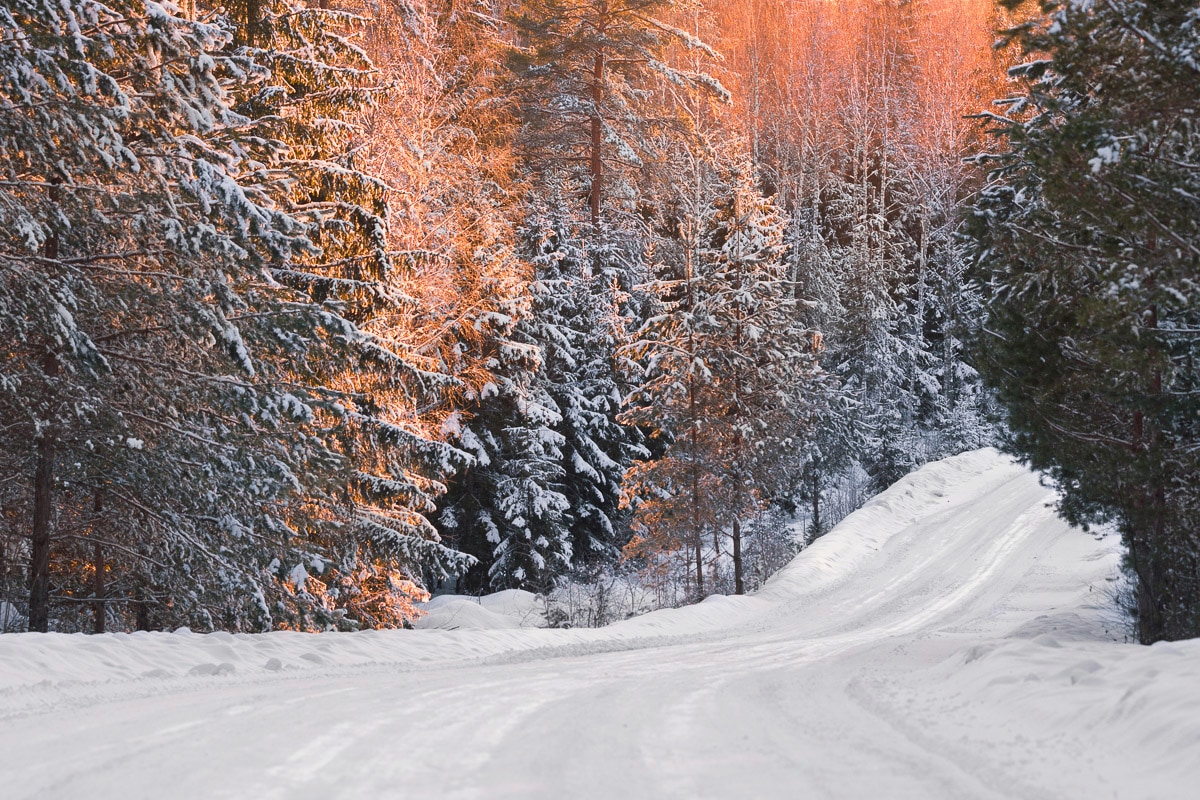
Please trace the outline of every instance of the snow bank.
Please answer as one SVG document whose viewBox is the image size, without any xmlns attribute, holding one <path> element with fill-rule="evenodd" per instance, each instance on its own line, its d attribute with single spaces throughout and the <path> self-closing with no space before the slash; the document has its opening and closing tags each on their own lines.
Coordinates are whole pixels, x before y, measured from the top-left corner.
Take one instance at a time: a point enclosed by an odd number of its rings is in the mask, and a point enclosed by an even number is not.
<svg viewBox="0 0 1200 800">
<path fill-rule="evenodd" d="M 944 679 L 944 687 L 956 694 L 984 701 L 988 706 L 1003 709 L 1045 730 L 1104 729 L 1114 750 L 1147 749 L 1157 754 L 1159 767 L 1182 766 L 1194 774 L 1200 773 L 1200 640 L 1157 644 L 1147 647 L 1062 641 L 1049 633 L 1035 638 L 974 647 L 935 669 L 933 679 Z"/>
<path fill-rule="evenodd" d="M 870 559 L 893 537 L 925 517 L 977 499 L 987 489 L 1026 474 L 1022 466 L 991 447 L 929 464 L 910 474 L 845 518 L 839 525 L 817 540 L 769 581 L 756 596 L 777 601 L 788 601 L 818 592 L 843 581 Z"/>
<path fill-rule="evenodd" d="M 432 598 L 429 602 L 418 606 L 426 614 L 413 625 L 418 629 L 467 630 L 508 630 L 520 628 L 541 628 L 546 626 L 545 603 L 535 594 L 520 590 L 508 590 L 481 597 L 444 595 Z"/>
<path fill-rule="evenodd" d="M 1196 776 L 1200 774 L 1200 640 L 1144 646 L 1076 640 L 1071 633 L 1078 621 L 1067 619 L 1063 637 L 1044 633 L 1029 639 L 1009 639 L 978 644 L 962 650 L 933 667 L 895 677 L 861 682 L 859 701 L 916 741 L 977 773 L 996 768 L 990 761 L 996 754 L 1026 751 L 1021 768 L 1022 785 L 1009 785 L 1013 796 L 1065 797 L 1102 796 L 1155 799 L 1191 797 Z M 1104 794 L 1079 789 L 1098 782 Z"/>
</svg>

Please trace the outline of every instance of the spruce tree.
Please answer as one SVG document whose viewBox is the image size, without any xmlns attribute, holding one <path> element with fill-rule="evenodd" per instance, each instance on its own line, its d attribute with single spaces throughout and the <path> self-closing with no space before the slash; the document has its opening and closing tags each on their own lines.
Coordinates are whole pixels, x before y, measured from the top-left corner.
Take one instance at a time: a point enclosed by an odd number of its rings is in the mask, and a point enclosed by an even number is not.
<svg viewBox="0 0 1200 800">
<path fill-rule="evenodd" d="M 993 167 L 991 181 L 976 204 L 973 232 L 979 265 L 988 284 L 987 319 L 978 343 L 982 371 L 1008 409 L 1012 448 L 1054 477 L 1064 494 L 1060 510 L 1076 524 L 1114 518 L 1121 525 L 1137 585 L 1139 632 L 1144 643 L 1200 634 L 1200 542 L 1197 538 L 1197 371 L 1197 281 L 1200 276 L 1200 143 L 1197 115 L 1200 111 L 1200 36 L 1193 2 L 1046 2 L 1040 16 L 1006 34 L 1030 61 L 1012 70 L 1027 90 L 1003 101 L 1007 113 L 988 115 L 1007 147 L 982 159 Z"/>
<path fill-rule="evenodd" d="M 299 8 L 242 22 L 237 43 L 227 24 L 200 23 L 142 3 L 34 3 L 4 9 L 6 27 L 21 34 L 4 40 L 2 154 L 5 167 L 3 331 L 15 344 L 5 355 L 0 403 L 18 468 L 30 476 L 30 498 L 5 497 L 5 505 L 32 518 L 30 627 L 48 628 L 51 600 L 95 594 L 91 601 L 120 609 L 126 624 L 248 629 L 400 624 L 421 592 L 414 579 L 426 568 L 459 569 L 468 561 L 442 545 L 424 517 L 440 476 L 467 458 L 424 434 L 412 410 L 435 400 L 453 382 L 411 361 L 372 327 L 379 311 L 402 303 L 387 283 L 388 254 L 381 244 L 380 185 L 352 167 L 349 116 L 370 97 L 362 82 L 370 69 L 347 41 Z M 287 41 L 268 55 L 251 41 Z"/>
<path fill-rule="evenodd" d="M 543 212 L 532 215 L 524 234 L 531 248 L 530 260 L 534 269 L 533 304 L 528 324 L 542 351 L 543 363 L 537 379 L 553 399 L 563 417 L 556 429 L 562 436 L 562 491 L 571 508 L 566 519 L 576 565 L 613 563 L 628 538 L 626 514 L 620 509 L 622 479 L 635 457 L 646 456 L 638 429 L 619 423 L 624 393 L 617 362 L 617 353 L 625 339 L 621 292 L 605 269 L 593 275 L 591 259 L 563 216 Z"/>
</svg>

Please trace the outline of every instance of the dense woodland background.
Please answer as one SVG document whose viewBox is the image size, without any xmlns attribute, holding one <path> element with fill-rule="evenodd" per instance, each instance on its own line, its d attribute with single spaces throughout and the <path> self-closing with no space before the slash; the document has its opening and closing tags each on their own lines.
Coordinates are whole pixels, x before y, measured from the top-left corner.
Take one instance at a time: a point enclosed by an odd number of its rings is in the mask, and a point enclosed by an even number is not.
<svg viewBox="0 0 1200 800">
<path fill-rule="evenodd" d="M 438 0 L 186 2 L 8 0 L 0 13 L 0 623 L 11 630 L 342 629 L 404 626 L 429 591 L 550 590 L 625 574 L 667 606 L 756 587 L 809 540 L 920 463 L 1001 441 L 1050 472 L 1066 491 L 1063 509 L 1077 523 L 1115 520 L 1127 534 L 1144 640 L 1200 633 L 1196 368 L 1200 171 L 1197 161 L 1200 13 L 1192 2 L 1005 2 L 985 0 Z"/>
</svg>

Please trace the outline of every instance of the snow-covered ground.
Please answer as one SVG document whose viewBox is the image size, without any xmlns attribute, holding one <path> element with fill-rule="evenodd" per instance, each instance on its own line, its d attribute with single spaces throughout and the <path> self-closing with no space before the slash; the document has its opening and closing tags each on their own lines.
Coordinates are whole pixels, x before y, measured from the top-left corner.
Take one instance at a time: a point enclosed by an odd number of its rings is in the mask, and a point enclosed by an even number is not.
<svg viewBox="0 0 1200 800">
<path fill-rule="evenodd" d="M 1192 798 L 1200 793 L 1200 640 L 1145 648 L 1128 643 L 1109 602 L 1118 556 L 1116 542 L 1069 530 L 1052 513 L 1053 495 L 1030 473 L 990 450 L 929 465 L 886 492 L 808 549 L 753 598 L 712 598 L 697 606 L 652 614 L 598 630 L 544 630 L 522 627 L 537 611 L 527 595 L 507 594 L 477 604 L 451 599 L 433 603 L 427 623 L 456 630 L 241 636 L 185 633 L 84 636 L 23 634 L 0 636 L 0 797 L 19 798 L 687 798 Z"/>
</svg>

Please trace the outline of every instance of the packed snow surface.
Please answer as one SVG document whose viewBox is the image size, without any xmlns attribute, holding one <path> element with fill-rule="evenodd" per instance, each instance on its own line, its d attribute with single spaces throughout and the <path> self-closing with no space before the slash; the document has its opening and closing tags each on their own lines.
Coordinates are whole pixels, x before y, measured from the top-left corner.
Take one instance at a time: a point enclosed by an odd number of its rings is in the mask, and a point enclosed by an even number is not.
<svg viewBox="0 0 1200 800">
<path fill-rule="evenodd" d="M 476 602 L 452 597 L 430 603 L 427 630 L 314 635 L 149 634 L 86 636 L 22 634 L 0 636 L 0 785 L 4 798 L 608 798 L 1192 798 L 1200 781 L 1200 640 L 1144 647 L 1130 644 L 1110 602 L 1119 552 L 1115 540 L 1068 529 L 1053 513 L 1054 496 L 1032 473 L 988 449 L 927 466 L 887 491 L 814 544 L 752 598 L 714 597 L 694 607 L 659 612 L 598 630 L 542 630 L 527 627 L 538 612 L 535 597 L 513 592 Z"/>
</svg>

